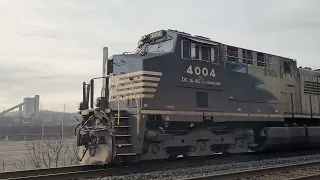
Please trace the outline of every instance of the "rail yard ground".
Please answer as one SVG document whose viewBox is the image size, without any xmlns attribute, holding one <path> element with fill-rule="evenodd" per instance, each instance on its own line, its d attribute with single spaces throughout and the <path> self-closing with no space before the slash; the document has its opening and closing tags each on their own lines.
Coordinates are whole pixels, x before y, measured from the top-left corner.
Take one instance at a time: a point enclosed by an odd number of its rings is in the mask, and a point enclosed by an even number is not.
<svg viewBox="0 0 320 180">
<path fill-rule="evenodd" d="M 249 171 L 258 168 L 263 168 L 300 163 L 318 161 L 320 158 L 319 152 L 313 151 L 306 151 L 302 152 L 291 152 L 275 153 L 248 155 L 239 155 L 225 156 L 217 156 L 217 158 L 205 160 L 201 160 L 171 163 L 167 164 L 157 164 L 140 168 L 132 168 L 137 170 L 127 170 L 128 172 L 132 172 L 132 174 L 101 178 L 106 180 L 117 179 L 135 179 L 139 180 L 148 179 L 183 179 L 185 178 L 206 176 L 216 174 L 225 173 L 229 173 L 237 171 Z M 0 141 L 0 157 L 2 158 L 1 163 L 1 169 L 3 165 L 5 171 L 13 171 L 17 169 L 15 162 L 26 162 L 25 169 L 35 169 L 34 164 L 30 163 L 26 155 L 30 152 L 25 145 L 27 143 L 32 144 L 35 142 L 29 141 Z M 282 175 L 277 177 L 276 179 L 284 179 L 292 174 L 293 175 L 298 173 L 286 171 L 286 176 Z M 70 139 L 63 141 L 67 144 L 72 144 L 75 139 Z M 266 179 L 271 176 L 259 176 L 259 179 Z M 318 164 L 317 167 L 313 168 L 313 173 L 317 173 L 314 170 L 319 168 Z M 304 171 L 304 175 L 309 173 Z M 272 178 L 276 178 L 274 174 Z"/>
<path fill-rule="evenodd" d="M 0 170 L 1 172 L 6 171 L 11 171 L 29 169 L 34 169 L 37 163 L 29 161 L 34 161 L 35 157 L 30 157 L 29 153 L 33 153 L 37 151 L 38 155 L 42 155 L 38 152 L 40 148 L 39 144 L 36 144 L 40 141 L 0 141 Z M 67 139 L 63 141 L 68 145 L 72 145 L 74 141 L 74 139 Z M 55 163 L 51 162 L 50 163 L 51 167 L 55 166 Z M 59 147 L 55 141 L 55 147 Z M 35 145 L 33 149 L 31 147 L 33 143 Z M 41 150 L 45 151 L 45 148 Z M 62 152 L 60 153 L 64 152 L 66 151 L 60 151 Z M 61 163 L 58 164 L 61 165 Z"/>
<path fill-rule="evenodd" d="M 314 155 L 309 155 L 293 157 L 281 157 L 268 159 L 264 159 L 249 161 L 235 159 L 228 162 L 218 161 L 217 163 L 213 163 L 210 161 L 205 163 L 201 166 L 193 167 L 181 167 L 173 168 L 170 170 L 147 173 L 138 173 L 129 175 L 109 177 L 102 178 L 102 180 L 113 180 L 120 179 L 124 180 L 128 179 L 133 180 L 142 180 L 146 179 L 161 180 L 165 179 L 168 180 L 180 179 L 178 180 L 186 180 L 190 178 L 195 179 L 216 179 L 208 177 L 214 175 L 236 173 L 245 171 L 248 172 L 258 169 L 263 168 L 271 168 L 277 166 L 289 166 L 295 164 L 301 163 L 305 163 L 319 162 L 320 154 L 312 154 Z M 233 180 L 246 179 L 265 180 L 270 179 L 279 180 L 288 179 L 293 180 L 297 179 L 302 180 L 302 177 L 318 174 L 320 173 L 320 167 L 319 163 L 315 164 L 304 167 L 303 166 L 298 169 L 293 167 L 292 171 L 287 169 L 281 171 L 280 169 L 278 173 L 271 172 L 271 174 L 267 172 L 256 174 L 251 177 L 245 177 L 246 174 L 249 175 L 249 173 L 239 173 L 239 177 L 217 178 L 218 179 L 228 179 Z M 304 178 L 307 179 L 313 179 L 311 178 Z M 99 180 L 97 179 L 91 179 L 94 180 Z"/>
</svg>

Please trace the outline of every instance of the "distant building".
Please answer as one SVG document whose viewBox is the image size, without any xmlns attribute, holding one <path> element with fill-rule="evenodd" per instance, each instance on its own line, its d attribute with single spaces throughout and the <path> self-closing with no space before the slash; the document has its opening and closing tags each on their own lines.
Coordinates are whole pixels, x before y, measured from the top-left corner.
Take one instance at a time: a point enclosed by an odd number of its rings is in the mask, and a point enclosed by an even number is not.
<svg viewBox="0 0 320 180">
<path fill-rule="evenodd" d="M 34 120 L 38 118 L 39 116 L 39 95 L 35 95 L 35 97 L 34 98 L 28 97 L 24 98 L 23 103 L 23 118 L 26 119 Z"/>
</svg>

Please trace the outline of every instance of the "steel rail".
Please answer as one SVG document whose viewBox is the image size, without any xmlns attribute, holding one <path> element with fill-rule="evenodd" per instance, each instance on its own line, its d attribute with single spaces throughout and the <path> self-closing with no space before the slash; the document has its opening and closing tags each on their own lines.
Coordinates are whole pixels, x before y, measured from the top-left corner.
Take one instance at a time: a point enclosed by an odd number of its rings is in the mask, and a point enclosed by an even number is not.
<svg viewBox="0 0 320 180">
<path fill-rule="evenodd" d="M 319 180 L 320 178 L 320 173 L 316 173 L 316 174 L 309 175 L 297 177 L 288 179 L 289 180 Z"/>
<path fill-rule="evenodd" d="M 83 166 L 79 165 L 80 166 L 73 166 L 54 168 L 38 169 L 30 170 L 16 171 L 12 171 L 4 172 L 0 173 L 0 179 L 25 179 L 28 177 L 41 176 L 45 176 L 49 174 L 59 174 L 77 172 L 87 171 L 98 170 L 107 170 L 102 166 L 86 166 L 88 165 Z"/>
<path fill-rule="evenodd" d="M 285 165 L 262 168 L 248 170 L 229 172 L 225 173 L 208 175 L 204 176 L 185 178 L 179 180 L 207 180 L 211 179 L 218 180 L 237 180 L 240 178 L 248 178 L 253 177 L 259 175 L 277 173 L 285 171 L 289 171 L 298 168 L 305 168 L 311 166 L 320 165 L 320 161 L 313 161 L 315 162 L 300 163 Z M 312 175 L 295 178 L 291 178 L 294 180 L 311 180 L 311 178 L 315 178 L 319 180 L 320 174 L 316 174 L 318 175 Z"/>
<path fill-rule="evenodd" d="M 78 179 L 95 178 L 99 178 L 111 176 L 118 176 L 127 174 L 131 174 L 137 172 L 142 172 L 147 168 L 142 166 L 133 167 L 129 166 L 125 167 L 113 167 L 93 166 L 75 166 L 71 167 L 65 167 L 59 168 L 31 170 L 26 173 L 24 172 L 26 171 L 20 171 L 20 173 L 16 174 L 13 173 L 17 173 L 17 171 L 13 172 L 9 172 L 12 174 L 7 175 L 7 180 L 58 180 L 56 179 L 63 180 L 73 180 Z M 1 176 L 0 178 L 1 180 L 3 176 Z"/>
<path fill-rule="evenodd" d="M 79 179 L 94 178 L 98 178 L 113 175 L 115 173 L 107 170 L 100 169 L 98 170 L 94 170 L 80 171 L 68 172 L 53 174 L 49 174 L 35 175 L 24 177 L 8 178 L 8 180 L 58 180 L 56 179 L 63 180 L 72 180 Z"/>
<path fill-rule="evenodd" d="M 159 169 L 159 165 L 155 165 L 150 167 L 142 166 L 111 166 L 113 165 L 99 166 L 89 165 L 87 166 L 76 166 L 56 168 L 42 169 L 29 170 L 23 171 L 15 171 L 0 173 L 0 179 L 13 180 L 58 180 L 56 179 L 63 180 L 72 180 L 79 179 L 94 178 L 98 178 L 110 176 L 117 176 L 135 173 L 136 172 L 145 172 L 154 171 Z"/>
<path fill-rule="evenodd" d="M 261 154 L 255 154 L 248 156 L 249 155 L 227 156 L 218 156 L 214 158 L 210 159 L 195 158 L 179 160 L 173 162 L 169 161 L 153 161 L 148 163 L 138 164 L 130 166 L 114 166 L 110 165 L 100 166 L 96 165 L 96 166 L 91 165 L 85 166 L 71 166 L 55 168 L 42 169 L 15 171 L 4 172 L 0 173 L 0 179 L 18 180 L 37 179 L 49 180 L 52 179 L 66 180 L 71 179 L 82 179 L 86 177 L 95 178 L 110 176 L 118 176 L 135 173 L 142 173 L 171 170 L 178 167 L 181 168 L 200 167 L 204 165 L 216 165 L 228 163 L 233 162 L 231 163 L 240 162 L 259 161 L 261 158 Z M 314 152 L 307 151 L 302 154 L 297 155 L 297 153 L 291 154 L 287 152 L 278 154 L 267 154 L 261 159 L 270 159 L 282 157 L 287 158 L 307 155 L 314 154 Z"/>
</svg>

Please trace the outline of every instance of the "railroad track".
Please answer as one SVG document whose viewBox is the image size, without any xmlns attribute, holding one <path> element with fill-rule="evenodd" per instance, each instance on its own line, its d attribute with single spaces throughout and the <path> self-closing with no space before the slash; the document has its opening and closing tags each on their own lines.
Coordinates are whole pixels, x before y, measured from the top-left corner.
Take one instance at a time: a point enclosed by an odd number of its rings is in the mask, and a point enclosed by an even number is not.
<svg viewBox="0 0 320 180">
<path fill-rule="evenodd" d="M 248 180 L 254 179 L 255 180 L 260 180 L 275 179 L 279 180 L 283 179 L 288 180 L 320 180 L 320 161 L 315 161 L 313 162 L 301 163 L 286 165 L 280 165 L 271 167 L 248 170 L 231 172 L 219 174 L 214 174 L 205 176 L 186 178 L 180 180 L 239 180 L 243 179 Z"/>
<path fill-rule="evenodd" d="M 0 179 L 15 180 L 43 179 L 47 180 L 60 178 L 58 179 L 74 179 L 86 177 L 96 177 L 101 174 L 108 175 L 109 171 L 102 166 L 72 166 L 68 167 L 53 168 L 43 169 L 30 170 L 20 171 L 13 171 L 0 173 Z"/>
<path fill-rule="evenodd" d="M 41 180 L 58 180 L 56 179 L 63 180 L 76 180 L 92 178 L 100 178 L 110 176 L 118 176 L 128 174 L 135 172 L 143 172 L 143 168 L 137 166 L 127 167 L 97 166 L 91 165 L 86 166 L 74 166 L 54 168 L 40 169 L 31 170 L 17 171 L 13 171 L 0 173 L 0 180 Z"/>
<path fill-rule="evenodd" d="M 278 158 L 281 157 L 287 158 L 301 156 L 318 153 L 310 151 L 297 153 L 293 152 L 292 153 L 288 152 L 277 153 L 267 154 L 235 155 L 226 156 L 218 155 L 214 158 L 205 159 L 197 158 L 185 159 L 181 160 L 177 160 L 173 162 L 162 162 L 162 161 L 143 164 L 138 164 L 130 166 L 123 167 L 107 166 L 75 166 L 55 168 L 18 171 L 6 172 L 0 173 L 0 179 L 17 180 L 27 180 L 31 179 L 38 180 L 36 179 L 47 180 L 55 179 L 64 180 L 68 180 L 92 178 L 97 178 L 111 176 L 119 176 L 131 174 L 136 173 L 148 173 L 152 172 L 172 170 L 172 169 L 181 168 L 199 167 L 209 165 L 230 164 L 228 163 L 246 162 L 255 161 Z M 211 179 L 207 177 L 199 177 L 203 178 Z M 225 179 L 221 173 L 222 179 Z M 239 177 L 239 174 L 236 176 Z"/>
</svg>

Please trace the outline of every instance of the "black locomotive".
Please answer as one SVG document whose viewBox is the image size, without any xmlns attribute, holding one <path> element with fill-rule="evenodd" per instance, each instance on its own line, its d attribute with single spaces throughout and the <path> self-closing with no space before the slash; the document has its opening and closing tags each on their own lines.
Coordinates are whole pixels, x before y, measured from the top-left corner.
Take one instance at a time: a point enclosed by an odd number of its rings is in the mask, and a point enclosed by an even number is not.
<svg viewBox="0 0 320 180">
<path fill-rule="evenodd" d="M 143 36 L 138 43 L 137 49 L 131 53 L 125 53 L 108 57 L 108 48 L 103 48 L 103 77 L 92 79 L 89 84 L 83 83 L 83 99 L 80 104 L 79 111 L 83 118 L 77 129 L 77 140 L 81 164 L 106 164 L 126 160 L 139 161 L 144 160 L 163 159 L 180 155 L 189 156 L 205 156 L 217 153 L 234 153 L 253 152 L 275 149 L 301 147 L 317 147 L 320 142 L 320 129 L 319 125 L 320 111 L 320 83 L 317 71 L 297 67 L 296 61 L 292 59 L 223 44 L 201 36 L 195 36 L 174 30 L 162 30 Z M 94 98 L 94 85 L 97 79 L 103 79 L 103 86 L 100 97 Z"/>
</svg>

